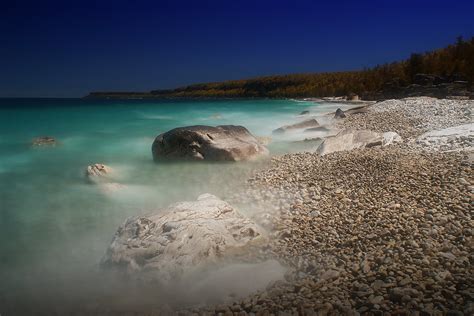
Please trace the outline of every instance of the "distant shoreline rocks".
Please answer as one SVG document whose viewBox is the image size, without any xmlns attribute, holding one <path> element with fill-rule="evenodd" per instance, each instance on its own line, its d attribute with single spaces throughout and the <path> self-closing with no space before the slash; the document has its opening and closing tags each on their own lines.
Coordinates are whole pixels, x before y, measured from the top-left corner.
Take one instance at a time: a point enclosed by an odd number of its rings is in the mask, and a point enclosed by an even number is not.
<svg viewBox="0 0 474 316">
<path fill-rule="evenodd" d="M 237 161 L 252 160 L 269 154 L 268 149 L 243 126 L 228 125 L 212 126 L 197 125 L 193 126 L 179 127 L 157 136 L 152 145 L 152 154 L 155 161 L 166 159 L 198 160 L 221 161 Z"/>
</svg>

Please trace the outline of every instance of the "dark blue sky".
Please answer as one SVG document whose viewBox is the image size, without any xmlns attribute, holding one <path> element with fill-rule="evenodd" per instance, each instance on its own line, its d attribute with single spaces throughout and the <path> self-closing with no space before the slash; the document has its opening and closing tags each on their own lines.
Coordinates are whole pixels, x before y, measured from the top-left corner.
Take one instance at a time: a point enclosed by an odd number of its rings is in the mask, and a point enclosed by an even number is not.
<svg viewBox="0 0 474 316">
<path fill-rule="evenodd" d="M 93 90 L 133 90 L 144 91 L 160 88 L 169 88 L 193 83 L 289 73 L 352 70 L 407 58 L 411 52 L 420 52 L 444 46 L 455 41 L 456 36 L 470 37 L 474 35 L 474 0 L 451 1 L 423 0 L 335 1 L 261 1 L 257 0 L 209 1 L 86 1 L 41 1 L 27 2 L 18 0 L 0 4 L 0 97 L 67 97 L 82 96 Z"/>
</svg>

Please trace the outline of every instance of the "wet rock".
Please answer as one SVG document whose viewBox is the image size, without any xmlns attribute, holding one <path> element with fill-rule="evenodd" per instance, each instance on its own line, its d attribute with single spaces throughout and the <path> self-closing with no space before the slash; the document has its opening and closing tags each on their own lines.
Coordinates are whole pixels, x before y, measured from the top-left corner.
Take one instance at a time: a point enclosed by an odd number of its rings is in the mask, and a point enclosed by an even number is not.
<svg viewBox="0 0 474 316">
<path fill-rule="evenodd" d="M 234 161 L 249 160 L 268 155 L 268 150 L 245 128 L 241 126 L 225 125 L 215 127 L 207 126 L 192 126 L 176 128 L 158 136 L 153 143 L 152 148 L 153 157 L 155 161 L 162 159 L 212 160 L 213 161 Z"/>
<path fill-rule="evenodd" d="M 58 145 L 58 143 L 56 139 L 52 137 L 48 136 L 43 136 L 35 138 L 34 138 L 31 143 L 32 146 L 37 147 L 53 147 L 57 145 Z"/>
<path fill-rule="evenodd" d="M 106 181 L 110 175 L 113 171 L 114 170 L 110 167 L 106 165 L 98 163 L 96 163 L 88 166 L 85 171 L 85 174 L 88 180 L 94 183 Z"/>
<path fill-rule="evenodd" d="M 311 128 L 319 127 L 320 125 L 316 119 L 309 119 L 304 121 L 290 125 L 287 125 L 274 130 L 273 133 L 276 134 L 281 134 L 289 131 L 302 130 L 306 129 Z"/>
<path fill-rule="evenodd" d="M 206 264 L 218 262 L 221 258 L 236 255 L 249 249 L 250 246 L 262 243 L 265 239 L 263 231 L 251 220 L 243 216 L 234 208 L 227 203 L 210 194 L 203 194 L 195 201 L 177 203 L 165 208 L 146 215 L 128 218 L 118 229 L 101 264 L 105 268 L 119 270 L 133 277 L 140 277 L 161 282 L 166 282 L 178 278 L 186 273 L 199 268 Z"/>
<path fill-rule="evenodd" d="M 343 111 L 339 108 L 338 108 L 335 113 L 334 118 L 339 119 L 345 118 L 346 116 Z"/>
<path fill-rule="evenodd" d="M 271 137 L 257 136 L 256 135 L 256 139 L 264 146 L 265 146 L 269 145 L 272 141 L 272 138 Z"/>
<path fill-rule="evenodd" d="M 316 151 L 319 155 L 324 155 L 335 152 L 342 151 L 347 151 L 359 148 L 368 148 L 376 146 L 389 145 L 395 140 L 398 135 L 395 133 L 388 135 L 383 134 L 367 130 L 344 130 L 334 136 L 327 137 L 319 146 Z"/>
<path fill-rule="evenodd" d="M 324 126 L 318 126 L 320 127 L 309 128 L 304 130 L 304 132 L 326 132 L 330 131 L 330 129 Z"/>
</svg>

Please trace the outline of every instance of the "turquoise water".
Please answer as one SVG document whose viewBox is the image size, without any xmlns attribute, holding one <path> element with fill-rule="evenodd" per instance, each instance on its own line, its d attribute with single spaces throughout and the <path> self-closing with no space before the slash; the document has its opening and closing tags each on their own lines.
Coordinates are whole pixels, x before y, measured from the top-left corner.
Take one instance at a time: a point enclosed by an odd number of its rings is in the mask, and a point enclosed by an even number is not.
<svg viewBox="0 0 474 316">
<path fill-rule="evenodd" d="M 194 199 L 200 194 L 208 192 L 221 196 L 243 181 L 253 168 L 267 162 L 243 163 L 187 163 L 181 162 L 153 163 L 151 153 L 151 145 L 156 135 L 178 126 L 235 124 L 246 126 L 255 136 L 271 136 L 272 129 L 300 120 L 298 113 L 309 108 L 315 114 L 325 112 L 334 106 L 287 100 L 209 101 L 108 101 L 67 99 L 45 100 L 5 100 L 0 101 L 0 298 L 5 304 L 15 299 L 46 301 L 43 296 L 49 293 L 55 297 L 60 293 L 67 299 L 94 273 L 116 229 L 127 217 L 165 206 L 174 201 Z M 117 192 L 105 192 L 85 181 L 84 172 L 86 166 L 93 163 L 105 163 L 115 170 L 114 181 L 125 186 Z M 31 148 L 30 143 L 35 136 L 54 136 L 61 143 L 55 148 Z M 275 139 L 269 148 L 273 154 L 292 150 L 292 143 L 284 139 Z"/>
</svg>

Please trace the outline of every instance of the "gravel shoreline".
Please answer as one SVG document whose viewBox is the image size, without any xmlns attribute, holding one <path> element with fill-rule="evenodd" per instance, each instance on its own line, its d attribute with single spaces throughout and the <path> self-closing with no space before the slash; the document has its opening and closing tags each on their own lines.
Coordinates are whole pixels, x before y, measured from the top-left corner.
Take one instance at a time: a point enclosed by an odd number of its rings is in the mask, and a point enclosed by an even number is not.
<svg viewBox="0 0 474 316">
<path fill-rule="evenodd" d="M 321 157 L 314 153 L 289 154 L 273 158 L 270 167 L 259 172 L 249 180 L 246 188 L 228 198 L 231 203 L 243 203 L 265 211 L 257 214 L 257 220 L 272 231 L 271 243 L 264 250 L 265 256 L 277 258 L 291 267 L 285 281 L 271 285 L 265 291 L 228 305 L 193 310 L 197 314 L 248 315 L 445 315 L 474 315 L 473 230 L 472 207 L 474 192 L 473 165 L 474 157 L 473 151 L 441 152 L 438 147 L 417 142 L 417 137 L 428 131 L 472 122 L 473 101 L 441 100 L 429 98 L 412 98 L 401 100 L 389 100 L 372 105 L 367 114 L 352 115 L 336 123 L 339 128 L 369 129 L 381 132 L 395 131 L 404 138 L 404 143 L 385 147 L 368 148 L 334 153 Z M 472 145 L 472 136 L 453 140 L 447 149 L 466 143 Z"/>
</svg>

